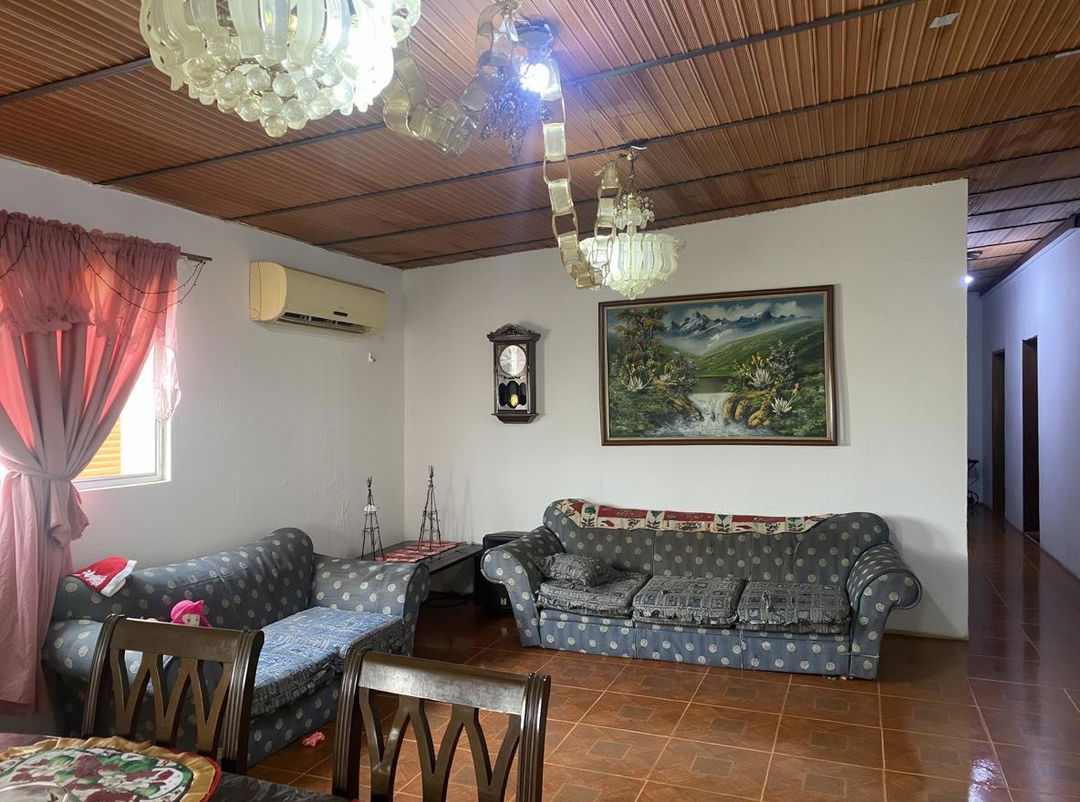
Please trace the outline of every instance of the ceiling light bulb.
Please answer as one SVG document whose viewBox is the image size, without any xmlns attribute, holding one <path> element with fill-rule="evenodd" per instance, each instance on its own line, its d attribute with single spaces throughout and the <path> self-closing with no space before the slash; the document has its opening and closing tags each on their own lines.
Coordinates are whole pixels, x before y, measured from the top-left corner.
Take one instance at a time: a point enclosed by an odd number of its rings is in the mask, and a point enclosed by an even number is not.
<svg viewBox="0 0 1080 802">
<path fill-rule="evenodd" d="M 969 274 L 965 276 L 965 285 L 969 286 L 973 283 L 975 279 L 972 275 Z"/>
<path fill-rule="evenodd" d="M 525 90 L 543 95 L 550 88 L 552 81 L 552 73 L 550 67 L 542 62 L 525 62 L 520 69 L 520 83 Z"/>
</svg>

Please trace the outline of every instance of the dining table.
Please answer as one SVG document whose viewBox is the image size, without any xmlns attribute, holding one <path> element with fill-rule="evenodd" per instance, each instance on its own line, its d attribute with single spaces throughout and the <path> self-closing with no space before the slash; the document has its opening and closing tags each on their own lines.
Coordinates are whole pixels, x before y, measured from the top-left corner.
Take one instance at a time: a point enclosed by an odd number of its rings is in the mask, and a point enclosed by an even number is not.
<svg viewBox="0 0 1080 802">
<path fill-rule="evenodd" d="M 255 778 L 222 771 L 219 782 L 210 799 L 214 802 L 344 802 L 341 798 Z M 40 734 L 0 733 L 0 754 L 12 747 L 29 746 L 46 739 L 60 737 Z"/>
</svg>

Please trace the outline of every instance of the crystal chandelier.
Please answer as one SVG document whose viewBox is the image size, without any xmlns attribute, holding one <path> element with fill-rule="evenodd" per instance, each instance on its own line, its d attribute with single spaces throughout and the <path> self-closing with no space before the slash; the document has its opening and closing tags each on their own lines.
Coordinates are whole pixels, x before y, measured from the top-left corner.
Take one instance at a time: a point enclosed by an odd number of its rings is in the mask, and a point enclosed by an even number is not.
<svg viewBox="0 0 1080 802">
<path fill-rule="evenodd" d="M 391 80 L 394 69 L 393 47 L 407 38 L 420 16 L 420 0 L 142 0 L 140 27 L 155 66 L 170 77 L 173 90 L 186 85 L 190 96 L 250 122 L 259 121 L 269 136 L 277 137 L 337 111 L 345 115 L 366 109 Z"/>
<path fill-rule="evenodd" d="M 678 252 L 684 243 L 675 235 L 643 230 L 656 218 L 651 199 L 638 193 L 636 187 L 636 173 L 634 163 L 641 146 L 631 146 L 625 156 L 629 165 L 629 180 L 625 190 L 619 184 L 617 170 L 618 159 L 610 161 L 604 171 L 615 171 L 614 179 L 608 178 L 602 185 L 614 183 L 619 185 L 611 216 L 611 231 L 607 233 L 595 232 L 594 236 L 581 241 L 580 248 L 587 261 L 601 276 L 602 283 L 632 300 L 652 286 L 669 278 L 678 268 Z M 598 227 L 603 225 L 598 214 Z"/>
<path fill-rule="evenodd" d="M 528 19 L 518 14 L 520 0 L 499 0 L 481 11 L 477 26 L 477 57 L 475 74 L 458 99 L 448 99 L 436 107 L 428 98 L 428 87 L 423 73 L 412 57 L 406 40 L 395 49 L 395 67 L 392 80 L 382 94 L 384 122 L 391 130 L 434 144 L 446 152 L 459 154 L 465 151 L 477 133 L 481 139 L 497 136 L 502 137 L 513 160 L 517 161 L 525 135 L 529 129 L 552 120 L 553 111 L 549 102 L 561 96 L 558 83 L 558 69 L 551 52 L 554 36 L 551 26 L 543 20 Z"/>
</svg>

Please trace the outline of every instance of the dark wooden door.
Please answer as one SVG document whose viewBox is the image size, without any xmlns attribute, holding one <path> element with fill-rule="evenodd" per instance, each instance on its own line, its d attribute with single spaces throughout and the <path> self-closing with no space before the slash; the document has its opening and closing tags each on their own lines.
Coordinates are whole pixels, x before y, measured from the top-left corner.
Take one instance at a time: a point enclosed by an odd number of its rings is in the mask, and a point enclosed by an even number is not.
<svg viewBox="0 0 1080 802">
<path fill-rule="evenodd" d="M 1023 527 L 1026 534 L 1038 541 L 1040 525 L 1039 498 L 1039 430 L 1038 399 L 1038 361 L 1037 338 L 1032 338 L 1022 342 L 1022 419 L 1023 441 Z"/>
<path fill-rule="evenodd" d="M 992 484 L 992 504 L 994 509 L 1004 513 L 1005 508 L 1005 354 L 1002 350 L 992 355 L 991 376 L 991 424 L 992 446 L 991 458 Z"/>
</svg>

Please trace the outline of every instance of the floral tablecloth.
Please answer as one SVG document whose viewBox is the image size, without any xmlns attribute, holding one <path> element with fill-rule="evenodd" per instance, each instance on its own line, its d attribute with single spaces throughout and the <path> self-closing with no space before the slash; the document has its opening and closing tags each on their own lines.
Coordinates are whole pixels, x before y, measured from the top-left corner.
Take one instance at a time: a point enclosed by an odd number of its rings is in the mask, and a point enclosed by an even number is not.
<svg viewBox="0 0 1080 802">
<path fill-rule="evenodd" d="M 0 800 L 23 798 L 49 799 L 45 793 L 20 795 L 15 788 L 46 790 L 49 785 L 63 789 L 74 802 L 201 802 L 213 794 L 221 775 L 220 767 L 213 759 L 190 753 L 182 753 L 117 737 L 84 739 L 52 738 L 27 746 L 14 747 L 0 753 Z"/>
</svg>

